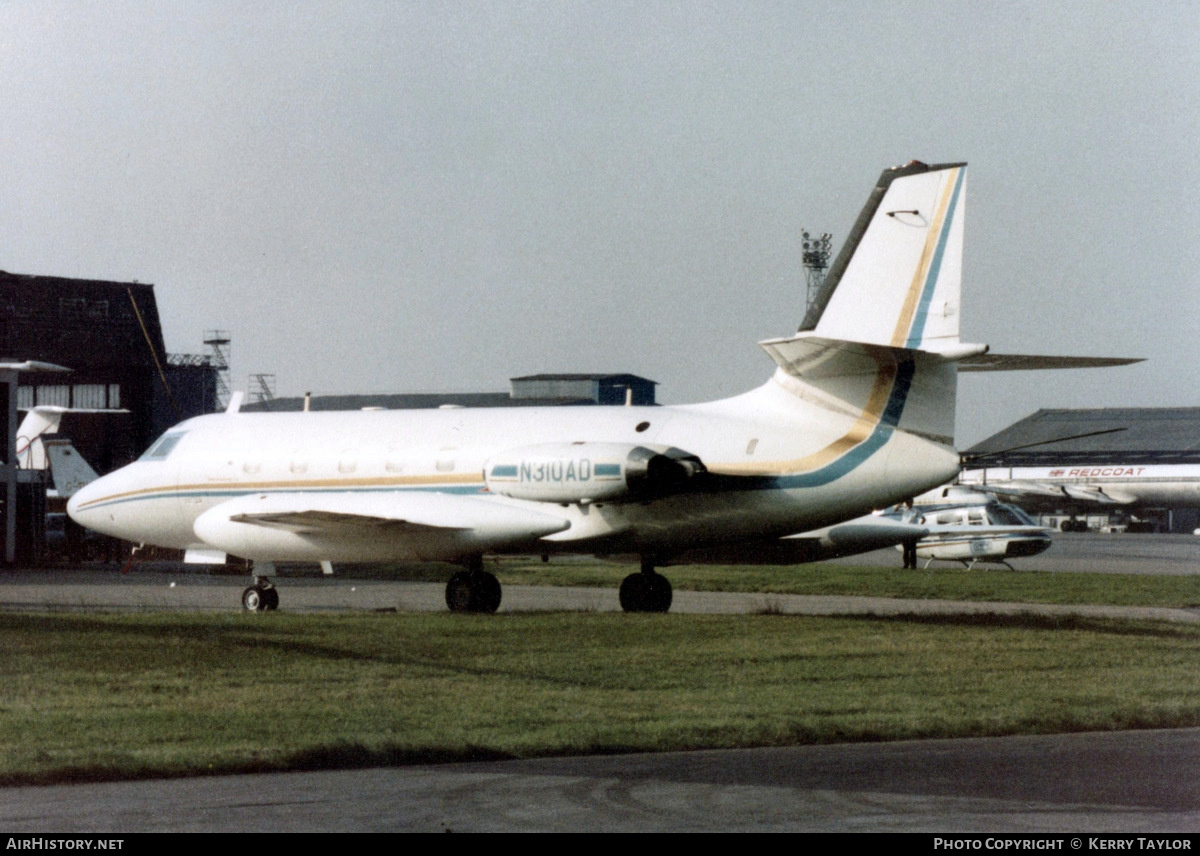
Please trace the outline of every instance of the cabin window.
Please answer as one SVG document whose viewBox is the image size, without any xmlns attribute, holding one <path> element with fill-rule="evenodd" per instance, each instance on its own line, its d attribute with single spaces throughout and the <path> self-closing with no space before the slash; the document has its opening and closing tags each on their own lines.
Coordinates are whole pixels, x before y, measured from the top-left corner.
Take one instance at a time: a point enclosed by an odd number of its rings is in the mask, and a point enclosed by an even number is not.
<svg viewBox="0 0 1200 856">
<path fill-rule="evenodd" d="M 746 455 L 753 455 L 757 446 L 758 442 L 758 438 L 753 438 L 748 442 L 746 450 Z"/>
<path fill-rule="evenodd" d="M 139 460 L 146 461 L 161 461 L 167 458 L 184 435 L 185 432 L 171 434 L 165 434 L 161 437 L 143 454 Z"/>
</svg>

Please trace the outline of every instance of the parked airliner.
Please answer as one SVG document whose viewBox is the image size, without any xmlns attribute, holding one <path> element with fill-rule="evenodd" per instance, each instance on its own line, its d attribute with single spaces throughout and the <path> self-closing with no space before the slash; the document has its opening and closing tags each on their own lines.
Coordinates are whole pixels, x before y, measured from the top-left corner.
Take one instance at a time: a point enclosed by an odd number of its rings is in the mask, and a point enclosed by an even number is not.
<svg viewBox="0 0 1200 856">
<path fill-rule="evenodd" d="M 193 418 L 166 432 L 139 460 L 80 489 L 68 505 L 71 516 L 83 525 L 122 539 L 186 550 L 189 560 L 224 561 L 227 555 L 254 560 L 257 577 L 242 599 L 247 609 L 275 608 L 279 596 L 267 577 L 275 561 L 365 562 L 438 560 L 463 564 L 446 587 L 450 610 L 494 612 L 501 602 L 500 584 L 481 564 L 484 553 L 632 553 L 641 556 L 641 570 L 623 581 L 619 596 L 626 611 L 669 610 L 672 587 L 656 569 L 686 550 L 758 545 L 856 517 L 945 483 L 957 475 L 960 461 L 953 444 L 957 364 L 986 354 L 987 346 L 960 342 L 960 285 L 966 182 L 965 163 L 931 166 L 914 162 L 883 172 L 797 334 L 760 343 L 778 366 L 766 384 L 734 398 L 690 406 L 219 414 Z"/>
<path fill-rule="evenodd" d="M 999 467 L 965 470 L 959 480 L 961 485 L 1001 497 L 1025 507 L 1037 509 L 1123 508 L 1130 509 L 1200 507 L 1200 464 L 1144 464 L 1130 463 L 1103 463 L 1021 467 Z"/>
</svg>

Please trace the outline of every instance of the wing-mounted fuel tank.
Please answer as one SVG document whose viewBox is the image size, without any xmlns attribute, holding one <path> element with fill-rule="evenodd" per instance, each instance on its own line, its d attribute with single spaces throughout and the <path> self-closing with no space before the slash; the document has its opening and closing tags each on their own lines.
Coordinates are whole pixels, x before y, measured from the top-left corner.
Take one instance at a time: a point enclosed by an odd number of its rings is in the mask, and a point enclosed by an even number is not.
<svg viewBox="0 0 1200 856">
<path fill-rule="evenodd" d="M 484 480 L 490 492 L 518 499 L 562 503 L 582 503 L 606 501 L 639 501 L 688 490 L 691 482 L 706 471 L 698 457 L 676 448 L 639 446 L 627 444 L 578 442 L 569 444 L 545 444 L 519 448 L 498 455 L 484 465 Z"/>
</svg>

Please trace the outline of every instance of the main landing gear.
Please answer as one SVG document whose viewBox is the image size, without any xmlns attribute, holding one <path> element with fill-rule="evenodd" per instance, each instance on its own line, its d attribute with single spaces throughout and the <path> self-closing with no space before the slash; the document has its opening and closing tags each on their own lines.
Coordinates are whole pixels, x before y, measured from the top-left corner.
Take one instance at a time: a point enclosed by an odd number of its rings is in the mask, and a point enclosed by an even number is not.
<svg viewBox="0 0 1200 856">
<path fill-rule="evenodd" d="M 452 612 L 492 614 L 496 612 L 500 604 L 502 596 L 501 585 L 494 575 L 482 569 L 482 557 L 476 556 L 468 561 L 466 570 L 456 572 L 446 585 L 445 597 L 448 608 Z"/>
<path fill-rule="evenodd" d="M 255 612 L 277 610 L 279 603 L 279 597 L 278 592 L 268 578 L 255 575 L 253 586 L 245 589 L 242 595 L 242 604 L 245 610 Z"/>
<path fill-rule="evenodd" d="M 655 570 L 654 559 L 643 557 L 641 565 L 641 571 L 627 576 L 622 582 L 619 591 L 619 598 L 622 609 L 626 612 L 639 612 L 666 613 L 671 606 L 673 594 L 669 581 Z"/>
</svg>

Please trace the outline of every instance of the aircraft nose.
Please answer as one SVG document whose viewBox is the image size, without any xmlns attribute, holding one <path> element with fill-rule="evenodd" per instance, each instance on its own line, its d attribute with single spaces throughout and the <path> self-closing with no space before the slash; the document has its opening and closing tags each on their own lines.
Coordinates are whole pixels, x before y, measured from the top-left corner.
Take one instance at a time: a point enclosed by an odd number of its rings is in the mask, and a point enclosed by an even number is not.
<svg viewBox="0 0 1200 856">
<path fill-rule="evenodd" d="M 97 531 L 104 532 L 103 520 L 109 519 L 107 515 L 97 507 L 98 501 L 109 492 L 106 483 L 109 477 L 102 477 L 79 489 L 69 500 L 67 504 L 67 512 L 71 519 L 82 526 Z"/>
</svg>

